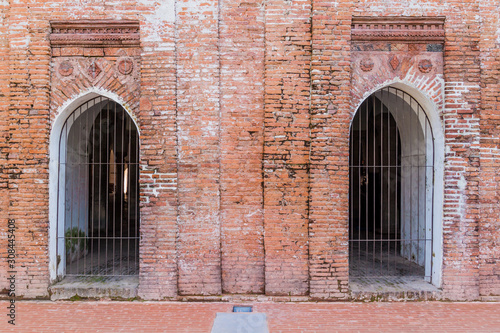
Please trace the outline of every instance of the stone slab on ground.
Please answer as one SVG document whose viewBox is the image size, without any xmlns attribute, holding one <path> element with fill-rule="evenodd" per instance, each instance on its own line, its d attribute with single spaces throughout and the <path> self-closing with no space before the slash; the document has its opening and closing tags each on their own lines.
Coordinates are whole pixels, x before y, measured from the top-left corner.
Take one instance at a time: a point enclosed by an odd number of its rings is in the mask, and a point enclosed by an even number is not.
<svg viewBox="0 0 500 333">
<path fill-rule="evenodd" d="M 217 313 L 211 333 L 267 333 L 269 332 L 267 323 L 267 319 L 266 314 L 262 313 Z"/>
<path fill-rule="evenodd" d="M 85 298 L 106 298 L 127 300 L 137 297 L 137 292 L 139 281 L 138 277 L 134 276 L 130 277 L 110 278 L 100 278 L 92 277 L 88 278 L 74 277 L 66 277 L 61 281 L 53 285 L 49 289 L 51 296 L 51 300 L 66 300 L 74 298 L 72 297 Z"/>
</svg>

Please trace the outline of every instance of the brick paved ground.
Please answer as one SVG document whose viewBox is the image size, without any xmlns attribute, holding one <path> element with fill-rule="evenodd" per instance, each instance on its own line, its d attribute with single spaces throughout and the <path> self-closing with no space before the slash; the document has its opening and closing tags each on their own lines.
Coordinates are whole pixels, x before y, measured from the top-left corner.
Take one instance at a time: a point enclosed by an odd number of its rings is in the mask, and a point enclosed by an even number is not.
<svg viewBox="0 0 500 333">
<path fill-rule="evenodd" d="M 343 332 L 347 331 L 398 332 L 500 332 L 500 303 L 455 303 L 433 302 L 414 302 L 410 303 L 298 303 L 294 304 L 276 303 L 254 303 L 254 311 L 267 313 L 270 332 Z M 101 301 L 97 302 L 35 302 L 25 301 L 16 303 L 17 308 L 16 329 L 8 326 L 5 314 L 0 324 L 0 332 L 181 332 L 210 332 L 215 316 L 217 312 L 229 312 L 233 305 L 229 303 L 114 302 Z M 0 306 L 6 312 L 7 302 L 1 301 Z"/>
</svg>

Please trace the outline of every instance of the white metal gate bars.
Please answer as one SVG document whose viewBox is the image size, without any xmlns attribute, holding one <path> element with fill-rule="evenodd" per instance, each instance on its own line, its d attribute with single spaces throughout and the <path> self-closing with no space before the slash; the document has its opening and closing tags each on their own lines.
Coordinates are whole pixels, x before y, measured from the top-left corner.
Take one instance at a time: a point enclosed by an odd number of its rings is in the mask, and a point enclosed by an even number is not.
<svg viewBox="0 0 500 333">
<path fill-rule="evenodd" d="M 408 93 L 393 87 L 387 87 L 376 92 L 366 99 L 359 108 L 351 124 L 350 149 L 350 224 L 349 228 L 350 276 L 354 278 L 389 277 L 420 277 L 430 282 L 431 275 L 432 253 L 434 153 L 433 136 L 429 120 L 421 105 Z"/>
<path fill-rule="evenodd" d="M 63 127 L 59 143 L 58 186 L 58 217 L 57 232 L 58 276 L 125 276 L 138 274 L 139 216 L 139 188 L 138 184 L 139 138 L 135 124 L 122 106 L 107 98 L 97 97 L 78 107 L 67 119 Z"/>
</svg>

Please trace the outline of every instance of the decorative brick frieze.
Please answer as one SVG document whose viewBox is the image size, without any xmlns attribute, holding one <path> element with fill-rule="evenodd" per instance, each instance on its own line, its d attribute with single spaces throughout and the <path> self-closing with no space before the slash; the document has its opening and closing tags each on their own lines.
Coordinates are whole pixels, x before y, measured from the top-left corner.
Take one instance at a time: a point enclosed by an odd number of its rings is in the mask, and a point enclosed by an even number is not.
<svg viewBox="0 0 500 333">
<path fill-rule="evenodd" d="M 50 36 L 50 42 L 52 47 L 99 47 L 108 46 L 131 47 L 140 47 L 139 21 L 105 20 L 67 20 L 65 21 L 52 21 L 51 26 L 52 30 Z"/>
<path fill-rule="evenodd" d="M 352 41 L 391 41 L 420 42 L 424 41 L 431 42 L 444 42 L 445 33 L 444 28 L 445 17 L 439 17 L 432 18 L 426 17 L 397 17 L 393 18 L 389 17 L 353 17 L 351 26 L 352 30 Z"/>
</svg>

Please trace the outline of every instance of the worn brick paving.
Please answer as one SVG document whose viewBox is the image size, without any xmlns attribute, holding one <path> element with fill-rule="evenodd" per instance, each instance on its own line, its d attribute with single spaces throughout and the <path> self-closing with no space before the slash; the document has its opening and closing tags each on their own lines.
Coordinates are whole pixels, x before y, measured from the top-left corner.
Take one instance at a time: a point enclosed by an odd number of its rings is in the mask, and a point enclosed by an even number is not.
<svg viewBox="0 0 500 333">
<path fill-rule="evenodd" d="M 490 303 L 399 302 L 391 303 L 254 303 L 254 312 L 263 312 L 267 314 L 270 332 L 452 332 L 500 332 L 500 303 Z M 25 301 L 16 303 L 17 309 L 16 328 L 11 327 L 5 318 L 0 322 L 0 332 L 182 332 L 210 332 L 214 320 L 217 312 L 230 312 L 233 304 L 229 303 L 117 302 L 100 301 L 96 302 L 68 302 Z M 8 302 L 1 301 L 0 308 L 5 309 Z"/>
</svg>

